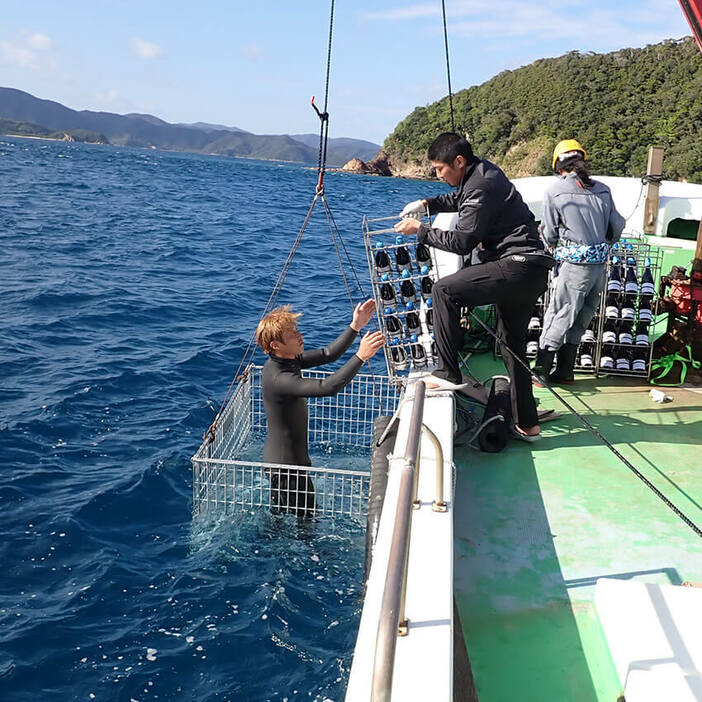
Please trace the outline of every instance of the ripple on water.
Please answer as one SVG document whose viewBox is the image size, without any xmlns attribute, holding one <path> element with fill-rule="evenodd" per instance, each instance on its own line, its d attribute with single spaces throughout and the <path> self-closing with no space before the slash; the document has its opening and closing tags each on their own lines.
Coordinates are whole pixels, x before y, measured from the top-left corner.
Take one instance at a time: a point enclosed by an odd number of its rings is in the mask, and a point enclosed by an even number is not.
<svg viewBox="0 0 702 702">
<path fill-rule="evenodd" d="M 2 138 L 0 155 L 7 178 L 0 182 L 3 216 L 3 311 L 0 320 L 0 450 L 6 469 L 0 477 L 3 580 L 0 589 L 0 698 L 5 702 L 35 702 L 50 696 L 58 700 L 343 700 L 359 616 L 364 534 L 359 524 L 338 518 L 300 527 L 294 519 L 261 511 L 208 522 L 192 522 L 190 458 L 217 410 L 311 201 L 317 174 L 299 166 L 130 149 Z M 328 343 L 350 320 L 351 310 L 322 208 L 312 218 L 279 300 L 305 311 L 301 323 L 308 348 Z M 367 268 L 360 230 L 361 216 L 394 212 L 419 195 L 417 182 L 327 174 L 327 197 L 363 283 L 367 288 Z M 421 184 L 422 195 L 445 190 L 442 186 Z"/>
</svg>

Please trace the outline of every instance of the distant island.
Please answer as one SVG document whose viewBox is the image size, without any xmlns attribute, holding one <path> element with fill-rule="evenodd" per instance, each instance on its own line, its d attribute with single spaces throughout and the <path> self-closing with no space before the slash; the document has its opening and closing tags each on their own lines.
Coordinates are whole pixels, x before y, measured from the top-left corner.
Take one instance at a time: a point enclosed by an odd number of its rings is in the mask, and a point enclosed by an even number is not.
<svg viewBox="0 0 702 702">
<path fill-rule="evenodd" d="M 702 58 L 693 39 L 688 37 L 635 49 L 628 48 L 604 54 L 571 52 L 556 58 L 542 59 L 512 71 L 504 71 L 482 84 L 459 91 L 454 96 L 455 129 L 468 135 L 477 154 L 499 164 L 511 178 L 551 174 L 551 154 L 556 143 L 564 138 L 576 138 L 585 146 L 594 173 L 616 176 L 639 176 L 645 172 L 648 148 L 654 144 L 665 147 L 664 174 L 666 178 L 702 182 Z M 155 148 L 317 164 L 318 134 L 256 135 L 234 127 L 198 122 L 191 124 L 171 124 L 151 115 L 74 111 L 55 102 L 40 99 L 12 88 L 0 88 L 0 129 L 2 133 Z M 427 147 L 437 134 L 451 129 L 448 97 L 434 103 L 416 108 L 390 133 L 381 147 L 367 141 L 339 138 L 329 140 L 328 164 L 355 173 L 430 179 L 434 175 L 425 155 Z"/>
<path fill-rule="evenodd" d="M 504 71 L 483 84 L 459 91 L 454 96 L 455 128 L 468 134 L 476 153 L 500 165 L 510 177 L 545 175 L 551 173 L 551 157 L 555 144 L 563 138 L 577 138 L 586 148 L 594 173 L 616 176 L 640 176 L 646 169 L 648 146 L 655 144 L 665 147 L 664 177 L 702 183 L 702 57 L 692 37 L 631 49 L 624 49 L 604 54 L 571 52 L 557 58 L 542 59 L 513 71 Z M 381 153 L 369 163 L 348 165 L 350 170 L 388 175 L 427 178 L 432 172 L 424 154 L 434 136 L 451 128 L 448 98 L 431 104 L 419 107 L 398 124 L 384 142 Z"/>
<path fill-rule="evenodd" d="M 102 144 L 142 147 L 210 154 L 298 162 L 308 164 L 317 164 L 319 135 L 309 134 L 287 135 L 256 135 L 237 128 L 199 122 L 192 124 L 172 124 L 148 114 L 119 114 L 103 112 L 73 110 L 57 102 L 40 99 L 21 90 L 0 87 L 0 133 L 7 135 L 27 136 Z M 367 141 L 349 138 L 329 138 L 327 159 L 329 166 L 341 166 L 354 157 L 369 161 L 378 153 L 380 146 Z"/>
</svg>

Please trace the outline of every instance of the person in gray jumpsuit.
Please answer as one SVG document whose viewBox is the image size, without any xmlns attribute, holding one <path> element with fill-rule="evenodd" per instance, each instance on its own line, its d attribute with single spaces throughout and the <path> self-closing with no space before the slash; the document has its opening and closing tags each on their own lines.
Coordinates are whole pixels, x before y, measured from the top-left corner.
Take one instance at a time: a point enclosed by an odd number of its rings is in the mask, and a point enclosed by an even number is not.
<svg viewBox="0 0 702 702">
<path fill-rule="evenodd" d="M 601 182 L 591 179 L 586 162 L 586 152 L 575 139 L 560 141 L 554 150 L 553 167 L 559 178 L 545 191 L 540 229 L 542 236 L 560 265 L 554 281 L 548 308 L 545 315 L 534 371 L 551 382 L 569 384 L 574 381 L 574 368 L 578 344 L 596 312 L 600 294 L 605 286 L 605 266 L 611 244 L 619 240 L 626 221 L 615 208 L 609 188 Z M 551 372 L 555 356 L 556 368 Z"/>
<path fill-rule="evenodd" d="M 308 450 L 308 415 L 306 397 L 333 396 L 349 383 L 360 369 L 363 363 L 372 357 L 385 343 L 381 332 L 368 332 L 362 339 L 358 351 L 339 369 L 324 379 L 302 378 L 302 369 L 318 366 L 338 360 L 354 341 L 358 333 L 368 322 L 375 311 L 375 301 L 369 300 L 356 306 L 351 323 L 337 339 L 324 348 L 305 351 L 302 336 L 297 328 L 297 321 L 301 314 L 292 312 L 289 306 L 275 309 L 261 320 L 257 329 L 257 342 L 269 357 L 264 366 L 262 374 L 262 393 L 267 422 L 267 434 L 263 452 L 263 463 L 285 464 L 279 468 L 265 468 L 271 484 L 271 498 L 275 512 L 290 512 L 302 517 L 313 517 L 316 507 L 315 489 L 307 471 L 287 466 L 311 466 Z"/>
</svg>

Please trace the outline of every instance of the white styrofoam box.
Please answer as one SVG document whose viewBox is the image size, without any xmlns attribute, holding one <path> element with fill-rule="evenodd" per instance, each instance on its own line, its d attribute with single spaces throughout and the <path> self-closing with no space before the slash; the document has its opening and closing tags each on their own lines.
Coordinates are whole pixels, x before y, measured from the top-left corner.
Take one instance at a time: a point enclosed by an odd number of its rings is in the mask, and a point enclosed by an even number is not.
<svg viewBox="0 0 702 702">
<path fill-rule="evenodd" d="M 448 252 L 432 247 L 432 251 L 437 270 L 436 269 L 437 278 L 441 278 L 455 273 L 463 267 L 464 257 L 453 253 Z M 457 221 L 458 217 L 457 213 L 446 212 L 437 214 L 433 222 L 432 227 L 445 231 L 450 231 L 456 228 Z"/>
<path fill-rule="evenodd" d="M 702 589 L 668 585 L 658 585 L 631 580 L 599 578 L 595 590 L 595 605 L 627 702 L 702 702 Z"/>
<path fill-rule="evenodd" d="M 631 670 L 626 684 L 625 695 L 627 702 L 655 701 L 660 702 L 678 702 L 692 700 L 702 700 L 702 676 L 694 671 L 685 671 L 676 663 L 657 665 L 651 670 Z"/>
</svg>

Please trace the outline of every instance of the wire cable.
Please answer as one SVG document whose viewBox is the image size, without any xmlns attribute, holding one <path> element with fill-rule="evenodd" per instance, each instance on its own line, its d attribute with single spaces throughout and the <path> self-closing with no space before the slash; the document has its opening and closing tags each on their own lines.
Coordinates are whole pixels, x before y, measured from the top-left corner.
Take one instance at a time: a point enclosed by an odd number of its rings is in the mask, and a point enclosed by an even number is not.
<svg viewBox="0 0 702 702">
<path fill-rule="evenodd" d="M 538 375 L 503 341 L 476 315 L 471 311 L 471 315 L 488 333 L 492 335 L 501 347 L 511 354 L 514 359 L 519 363 L 540 383 L 549 391 L 595 436 L 625 465 L 690 528 L 702 539 L 702 530 L 679 509 L 634 466 L 583 416 L 558 393 L 553 388 L 546 380 Z"/>
<path fill-rule="evenodd" d="M 451 131 L 455 132 L 454 112 L 453 105 L 453 99 L 451 83 L 451 77 L 448 40 L 447 24 L 446 15 L 445 0 L 442 0 L 442 9 L 443 25 L 445 49 L 448 90 L 450 113 L 451 127 Z"/>
</svg>

